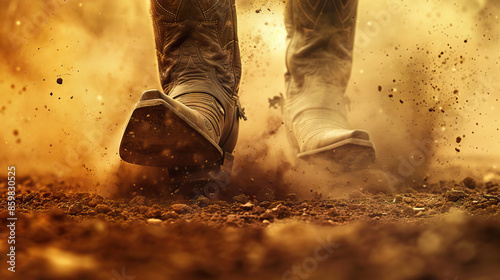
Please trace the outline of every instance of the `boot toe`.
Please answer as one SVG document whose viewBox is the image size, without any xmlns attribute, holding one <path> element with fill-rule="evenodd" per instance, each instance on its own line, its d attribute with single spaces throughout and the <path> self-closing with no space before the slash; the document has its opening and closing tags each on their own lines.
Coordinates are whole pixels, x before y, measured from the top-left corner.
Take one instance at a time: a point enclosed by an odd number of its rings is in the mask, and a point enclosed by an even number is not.
<svg viewBox="0 0 500 280">
<path fill-rule="evenodd" d="M 305 159 L 309 157 L 318 157 L 330 159 L 346 167 L 357 167 L 362 168 L 375 161 L 375 150 L 367 132 L 362 130 L 353 130 L 339 129 L 337 130 L 332 130 L 312 138 L 308 139 L 302 143 L 298 157 L 299 158 Z"/>
</svg>

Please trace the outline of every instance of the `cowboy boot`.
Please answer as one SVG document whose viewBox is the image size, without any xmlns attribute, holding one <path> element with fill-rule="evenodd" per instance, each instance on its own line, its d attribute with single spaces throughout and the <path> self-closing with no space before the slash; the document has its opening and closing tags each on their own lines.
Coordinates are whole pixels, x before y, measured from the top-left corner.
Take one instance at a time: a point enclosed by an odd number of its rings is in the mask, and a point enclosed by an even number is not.
<svg viewBox="0 0 500 280">
<path fill-rule="evenodd" d="M 289 0 L 285 18 L 287 33 L 287 47 L 286 60 L 287 72 L 285 76 L 287 89 L 283 108 L 285 123 L 298 149 L 298 158 L 319 157 L 326 157 L 347 166 L 357 165 L 374 161 L 375 157 L 375 150 L 366 131 L 350 129 L 346 117 L 346 106 L 348 102 L 345 92 L 351 74 L 353 46 L 357 4 L 357 0 Z"/>
<path fill-rule="evenodd" d="M 123 160 L 135 164 L 168 168 L 170 172 L 223 165 L 224 160 L 232 160 L 231 154 L 236 144 L 240 118 L 245 118 L 239 103 L 237 94 L 241 72 L 241 66 L 236 29 L 236 16 L 234 0 L 223 1 L 211 0 L 151 0 L 151 7 L 162 91 L 150 90 L 143 93 L 133 113 L 123 136 L 120 148 L 120 155 Z"/>
</svg>

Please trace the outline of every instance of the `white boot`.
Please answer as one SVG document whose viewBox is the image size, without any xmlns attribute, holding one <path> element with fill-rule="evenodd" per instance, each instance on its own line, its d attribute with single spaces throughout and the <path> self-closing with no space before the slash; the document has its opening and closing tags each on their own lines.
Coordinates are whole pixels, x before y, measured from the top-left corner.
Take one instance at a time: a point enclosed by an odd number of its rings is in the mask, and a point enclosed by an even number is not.
<svg viewBox="0 0 500 280">
<path fill-rule="evenodd" d="M 285 123 L 293 139 L 295 139 L 299 158 L 304 158 L 312 156 L 329 158 L 342 164 L 350 166 L 364 165 L 373 162 L 375 158 L 374 148 L 367 132 L 360 130 L 350 130 L 346 117 L 346 105 L 348 100 L 345 96 L 345 91 L 351 74 L 354 33 L 357 5 L 357 0 L 325 0 L 309 1 L 289 0 L 286 14 L 287 40 L 287 56 L 286 60 L 287 68 L 286 78 L 287 88 L 284 105 L 284 113 Z"/>
</svg>

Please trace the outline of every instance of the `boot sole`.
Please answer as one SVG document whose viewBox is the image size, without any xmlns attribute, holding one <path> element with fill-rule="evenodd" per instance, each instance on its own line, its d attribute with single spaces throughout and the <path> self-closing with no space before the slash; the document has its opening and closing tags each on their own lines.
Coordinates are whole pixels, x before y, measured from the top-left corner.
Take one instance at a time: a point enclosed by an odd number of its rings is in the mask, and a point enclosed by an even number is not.
<svg viewBox="0 0 500 280">
<path fill-rule="evenodd" d="M 330 159 L 339 164 L 349 169 L 365 168 L 375 162 L 376 156 L 375 150 L 372 141 L 354 138 L 349 138 L 322 148 L 300 153 L 296 156 L 300 159 L 306 159 L 314 157 L 325 158 Z"/>
<path fill-rule="evenodd" d="M 122 139 L 120 147 L 120 157 L 127 162 L 140 165 L 163 167 L 173 171 L 178 170 L 182 170 L 188 167 L 200 167 L 218 165 L 218 163 L 223 161 L 223 151 L 212 139 L 178 111 L 162 99 L 153 99 L 139 102 L 133 112 Z"/>
</svg>

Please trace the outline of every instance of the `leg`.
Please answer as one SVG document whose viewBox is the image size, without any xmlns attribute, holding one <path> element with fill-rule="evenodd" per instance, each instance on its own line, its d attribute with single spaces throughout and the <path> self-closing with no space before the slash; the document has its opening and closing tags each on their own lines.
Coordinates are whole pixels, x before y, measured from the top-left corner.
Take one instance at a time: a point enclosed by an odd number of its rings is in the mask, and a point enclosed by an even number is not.
<svg viewBox="0 0 500 280">
<path fill-rule="evenodd" d="M 346 117 L 346 105 L 348 101 L 344 94 L 351 74 L 353 46 L 357 4 L 357 0 L 324 0 L 308 1 L 289 0 L 286 14 L 287 40 L 288 45 L 286 62 L 287 66 L 286 80 L 287 86 L 284 110 L 285 123 L 299 150 L 298 157 L 305 158 L 313 156 L 325 157 L 349 165 L 373 161 L 375 154 L 373 146 L 369 139 L 369 135 L 365 131 L 349 129 Z"/>
<path fill-rule="evenodd" d="M 143 165 L 166 167 L 170 172 L 221 165 L 224 160 L 230 158 L 237 139 L 239 118 L 244 116 L 239 104 L 237 93 L 241 72 L 241 67 L 236 28 L 236 14 L 233 0 L 218 1 L 214 0 L 151 0 L 151 5 L 161 83 L 164 91 L 152 90 L 144 92 L 132 115 L 123 137 L 120 148 L 120 157 L 127 162 Z"/>
</svg>

